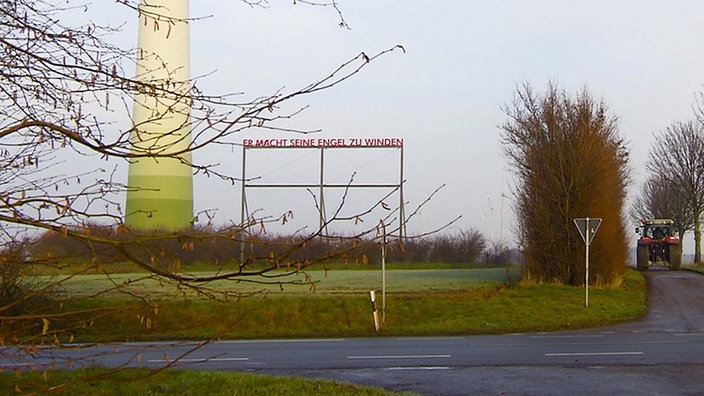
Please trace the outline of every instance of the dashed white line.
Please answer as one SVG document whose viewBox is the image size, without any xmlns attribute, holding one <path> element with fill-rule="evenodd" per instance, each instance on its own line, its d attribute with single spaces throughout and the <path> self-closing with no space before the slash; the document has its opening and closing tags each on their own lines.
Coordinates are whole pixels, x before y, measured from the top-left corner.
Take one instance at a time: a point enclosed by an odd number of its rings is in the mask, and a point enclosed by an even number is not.
<svg viewBox="0 0 704 396">
<path fill-rule="evenodd" d="M 219 341 L 216 343 L 225 344 L 248 344 L 271 343 L 318 343 L 341 342 L 346 341 L 346 339 L 336 338 L 332 338 L 328 339 L 263 339 L 241 340 L 225 340 Z"/>
<path fill-rule="evenodd" d="M 532 336 L 529 338 L 534 339 L 570 339 L 593 338 L 602 338 L 605 336 L 602 334 L 593 334 L 589 335 L 548 335 Z"/>
<path fill-rule="evenodd" d="M 242 358 L 194 358 L 172 359 L 152 359 L 147 361 L 150 363 L 170 363 L 175 361 L 178 362 L 189 363 L 212 362 L 216 362 L 239 361 L 248 361 L 249 358 L 244 357 Z"/>
<path fill-rule="evenodd" d="M 447 358 L 451 358 L 451 355 L 446 355 L 371 355 L 351 356 L 347 356 L 347 359 L 430 359 Z"/>
<path fill-rule="evenodd" d="M 582 352 L 560 353 L 545 353 L 545 357 L 555 357 L 576 356 L 624 356 L 643 355 L 645 352 L 638 352 L 634 351 L 632 352 Z"/>
<path fill-rule="evenodd" d="M 380 370 L 385 371 L 395 371 L 416 370 L 426 371 L 441 370 L 449 370 L 453 369 L 451 367 L 443 366 L 416 366 L 414 367 L 393 367 L 383 368 Z"/>
</svg>

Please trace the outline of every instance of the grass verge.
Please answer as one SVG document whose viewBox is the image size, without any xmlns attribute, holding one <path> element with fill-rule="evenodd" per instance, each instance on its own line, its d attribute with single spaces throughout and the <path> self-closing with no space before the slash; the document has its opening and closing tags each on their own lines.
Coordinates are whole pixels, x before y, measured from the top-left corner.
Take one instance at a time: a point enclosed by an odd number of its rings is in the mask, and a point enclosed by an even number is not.
<svg viewBox="0 0 704 396">
<path fill-rule="evenodd" d="M 277 395 L 364 395 L 373 396 L 396 395 L 413 395 L 413 393 L 395 393 L 382 388 L 348 384 L 326 380 L 266 376 L 234 372 L 187 370 L 172 370 L 152 371 L 145 369 L 120 369 L 108 372 L 101 367 L 71 371 L 59 371 L 0 373 L 0 390 L 3 394 L 20 393 L 40 393 L 49 392 L 54 395 L 179 395 L 183 396 L 194 395 L 260 395 L 264 396 Z"/>
<path fill-rule="evenodd" d="M 186 300 L 171 298 L 147 304 L 118 304 L 114 298 L 85 300 L 66 306 L 66 310 L 85 310 L 104 307 L 118 308 L 90 319 L 90 325 L 71 332 L 72 341 L 146 341 L 184 339 L 235 339 L 375 336 L 368 293 L 358 291 L 339 294 L 309 294 L 272 297 L 250 297 L 238 301 Z M 631 270 L 620 287 L 591 287 L 589 308 L 584 306 L 584 288 L 549 284 L 514 287 L 482 285 L 463 290 L 424 290 L 420 292 L 396 292 L 386 294 L 386 321 L 379 335 L 400 336 L 490 334 L 536 331 L 549 331 L 601 326 L 637 319 L 646 314 L 646 286 L 641 274 Z M 381 298 L 377 297 L 377 306 L 381 308 Z"/>
</svg>

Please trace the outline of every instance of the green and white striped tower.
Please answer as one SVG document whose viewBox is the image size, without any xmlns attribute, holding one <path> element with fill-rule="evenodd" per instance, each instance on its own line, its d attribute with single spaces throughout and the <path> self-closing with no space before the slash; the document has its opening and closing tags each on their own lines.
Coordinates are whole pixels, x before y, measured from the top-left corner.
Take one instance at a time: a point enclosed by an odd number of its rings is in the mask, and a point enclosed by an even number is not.
<svg viewBox="0 0 704 396">
<path fill-rule="evenodd" d="M 125 223 L 132 229 L 177 231 L 190 227 L 193 219 L 193 193 L 191 161 L 190 153 L 167 156 L 185 150 L 191 142 L 189 119 L 190 105 L 181 95 L 190 89 L 189 28 L 188 24 L 189 0 L 141 0 L 136 67 L 136 79 L 159 87 L 153 91 L 136 94 L 134 98 L 133 117 L 135 128 L 131 138 L 133 152 L 154 155 L 131 161 L 129 168 Z"/>
</svg>

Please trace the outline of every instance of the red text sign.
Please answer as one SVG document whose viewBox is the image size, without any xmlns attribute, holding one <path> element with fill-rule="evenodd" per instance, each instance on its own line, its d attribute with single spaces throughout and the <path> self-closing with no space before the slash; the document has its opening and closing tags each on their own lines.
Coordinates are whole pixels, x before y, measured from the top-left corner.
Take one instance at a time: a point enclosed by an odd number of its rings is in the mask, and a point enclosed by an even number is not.
<svg viewBox="0 0 704 396">
<path fill-rule="evenodd" d="M 339 147 L 403 147 L 403 138 L 279 138 L 277 139 L 243 139 L 242 144 L 247 147 Z"/>
</svg>

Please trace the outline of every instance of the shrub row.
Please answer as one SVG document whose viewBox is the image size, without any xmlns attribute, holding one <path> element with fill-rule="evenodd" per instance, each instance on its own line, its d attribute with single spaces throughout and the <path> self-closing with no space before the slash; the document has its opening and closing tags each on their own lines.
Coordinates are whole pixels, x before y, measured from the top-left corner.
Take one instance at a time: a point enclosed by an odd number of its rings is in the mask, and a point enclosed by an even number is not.
<svg viewBox="0 0 704 396">
<path fill-rule="evenodd" d="M 187 266 L 197 263 L 220 265 L 239 261 L 243 265 L 252 265 L 256 263 L 293 263 L 326 262 L 366 264 L 370 262 L 379 262 L 382 250 L 379 239 L 366 239 L 343 237 L 316 237 L 269 235 L 254 235 L 227 231 L 199 230 L 166 238 L 155 235 L 135 235 L 127 233 L 118 233 L 114 229 L 94 226 L 81 232 L 109 241 L 121 241 L 120 247 L 105 243 L 92 242 L 55 232 L 46 232 L 25 248 L 24 256 L 36 262 L 60 263 L 73 262 L 94 262 L 102 264 L 134 260 L 140 260 L 151 265 L 170 266 Z M 416 238 L 412 237 L 389 240 L 386 244 L 386 261 L 400 263 L 505 264 L 511 261 L 510 251 L 503 245 L 488 245 L 485 239 L 479 231 L 469 230 L 451 234 L 437 234 Z"/>
</svg>

